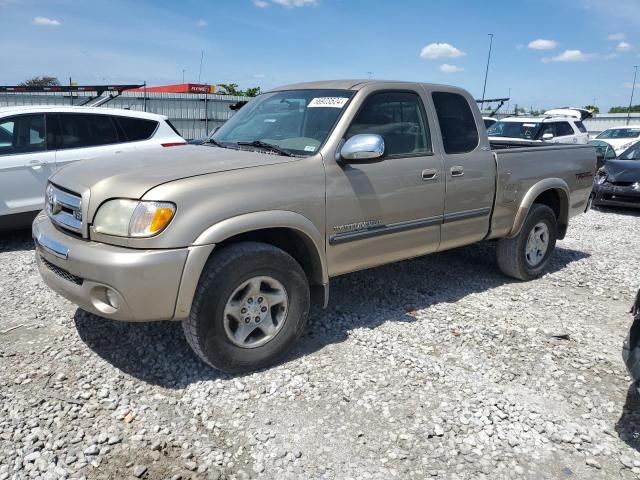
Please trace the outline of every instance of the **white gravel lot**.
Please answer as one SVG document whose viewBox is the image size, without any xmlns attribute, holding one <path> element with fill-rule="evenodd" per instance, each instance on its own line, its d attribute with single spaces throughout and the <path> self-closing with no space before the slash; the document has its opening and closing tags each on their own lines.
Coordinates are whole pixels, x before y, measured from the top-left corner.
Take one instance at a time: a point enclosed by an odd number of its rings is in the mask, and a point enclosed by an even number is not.
<svg viewBox="0 0 640 480">
<path fill-rule="evenodd" d="M 640 477 L 640 405 L 634 398 L 621 356 L 621 346 L 631 321 L 628 310 L 640 282 L 640 213 L 612 211 L 591 211 L 573 220 L 567 238 L 559 243 L 548 275 L 529 283 L 512 282 L 497 271 L 493 244 L 481 244 L 345 276 L 332 282 L 330 309 L 315 312 L 303 338 L 283 365 L 239 378 L 221 374 L 202 364 L 188 348 L 178 323 L 133 324 L 109 321 L 86 314 L 45 287 L 37 273 L 29 232 L 0 237 L 0 478 L 133 478 L 398 479 L 434 477 L 456 479 L 535 478 L 583 479 Z"/>
</svg>

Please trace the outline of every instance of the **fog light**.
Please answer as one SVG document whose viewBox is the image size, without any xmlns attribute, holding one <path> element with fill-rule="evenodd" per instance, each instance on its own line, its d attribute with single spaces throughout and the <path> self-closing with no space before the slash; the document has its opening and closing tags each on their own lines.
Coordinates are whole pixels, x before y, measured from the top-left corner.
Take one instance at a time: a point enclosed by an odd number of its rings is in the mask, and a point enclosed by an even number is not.
<svg viewBox="0 0 640 480">
<path fill-rule="evenodd" d="M 115 291 L 109 288 L 105 288 L 105 294 L 107 302 L 110 306 L 117 310 L 119 307 L 119 300 L 118 296 Z"/>
</svg>

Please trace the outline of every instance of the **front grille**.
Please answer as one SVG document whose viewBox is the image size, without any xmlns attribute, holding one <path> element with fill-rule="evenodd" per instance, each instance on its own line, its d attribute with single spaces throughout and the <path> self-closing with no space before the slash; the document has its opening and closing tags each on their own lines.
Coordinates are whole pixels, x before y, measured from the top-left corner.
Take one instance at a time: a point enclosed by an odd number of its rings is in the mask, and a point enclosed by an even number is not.
<svg viewBox="0 0 640 480">
<path fill-rule="evenodd" d="M 84 280 L 80 277 L 78 277 L 63 269 L 53 264 L 41 256 L 42 261 L 47 268 L 60 277 L 79 286 L 82 285 Z"/>
<path fill-rule="evenodd" d="M 50 183 L 47 188 L 46 193 L 46 210 L 49 217 L 55 225 L 61 228 L 77 234 L 82 235 L 82 207 L 81 196 L 73 192 L 60 188 L 55 185 Z"/>
<path fill-rule="evenodd" d="M 615 186 L 627 187 L 631 186 L 631 185 L 636 182 L 608 182 L 611 184 Z"/>
</svg>

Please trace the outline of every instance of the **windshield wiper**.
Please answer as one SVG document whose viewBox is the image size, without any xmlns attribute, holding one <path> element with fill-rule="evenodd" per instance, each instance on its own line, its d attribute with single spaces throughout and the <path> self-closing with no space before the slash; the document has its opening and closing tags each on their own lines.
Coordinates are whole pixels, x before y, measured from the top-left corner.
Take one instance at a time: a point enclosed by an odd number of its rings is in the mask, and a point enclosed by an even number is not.
<svg viewBox="0 0 640 480">
<path fill-rule="evenodd" d="M 209 143 L 221 148 L 226 148 L 226 147 L 216 140 L 211 137 L 207 139 L 207 143 Z"/>
<path fill-rule="evenodd" d="M 246 146 L 252 146 L 262 148 L 269 149 L 282 155 L 287 156 L 296 156 L 288 151 L 276 145 L 261 141 L 262 140 L 255 140 L 250 142 L 243 141 L 237 142 L 237 145 Z"/>
</svg>

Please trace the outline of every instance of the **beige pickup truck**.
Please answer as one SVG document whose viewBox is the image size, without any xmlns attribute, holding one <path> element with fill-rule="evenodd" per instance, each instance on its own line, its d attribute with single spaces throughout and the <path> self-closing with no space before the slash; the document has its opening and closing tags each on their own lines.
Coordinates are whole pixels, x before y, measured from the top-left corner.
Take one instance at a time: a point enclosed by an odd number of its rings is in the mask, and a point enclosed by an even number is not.
<svg viewBox="0 0 640 480">
<path fill-rule="evenodd" d="M 227 372 L 251 371 L 275 363 L 300 335 L 307 319 L 311 300 L 328 303 L 330 277 L 486 240 L 497 240 L 497 264 L 506 275 L 525 281 L 541 276 L 558 240 L 564 238 L 570 218 L 586 210 L 597 160 L 592 146 L 548 146 L 492 150 L 476 102 L 465 90 L 447 86 L 405 82 L 344 80 L 299 84 L 275 89 L 252 100 L 212 136 L 210 146 L 182 146 L 151 153 L 131 153 L 108 162 L 87 160 L 66 167 L 51 177 L 46 192 L 46 208 L 33 223 L 37 263 L 45 283 L 83 309 L 106 318 L 130 321 L 181 320 L 188 343 L 205 362 Z"/>
</svg>

